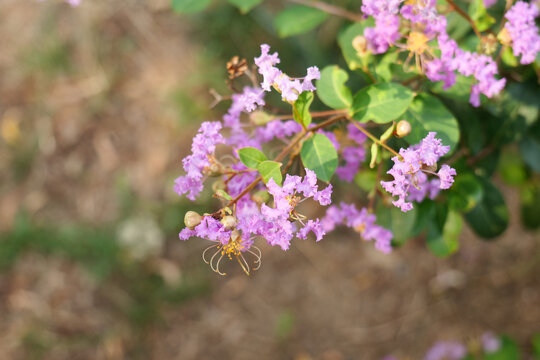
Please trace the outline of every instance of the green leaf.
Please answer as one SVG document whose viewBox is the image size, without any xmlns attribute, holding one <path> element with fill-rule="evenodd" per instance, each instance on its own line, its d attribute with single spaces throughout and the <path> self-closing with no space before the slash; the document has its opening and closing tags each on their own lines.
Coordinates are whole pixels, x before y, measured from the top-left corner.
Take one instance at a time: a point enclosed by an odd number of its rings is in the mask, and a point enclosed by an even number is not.
<svg viewBox="0 0 540 360">
<path fill-rule="evenodd" d="M 338 165 L 337 151 L 331 141 L 323 134 L 319 134 L 317 133 L 303 143 L 301 154 L 302 161 L 305 167 L 315 172 L 318 178 L 325 182 L 329 182 Z"/>
<path fill-rule="evenodd" d="M 364 88 L 357 92 L 353 99 L 352 114 L 353 118 L 361 122 L 367 122 L 371 120 L 377 123 L 386 123 L 395 120 L 405 112 L 413 100 L 414 94 L 408 89 L 401 85 L 393 83 L 379 83 Z"/>
<path fill-rule="evenodd" d="M 257 169 L 262 177 L 265 184 L 272 178 L 273 178 L 275 182 L 280 186 L 282 182 L 282 175 L 280 169 L 281 163 L 269 160 L 262 161 L 258 166 Z"/>
<path fill-rule="evenodd" d="M 526 186 L 522 187 L 520 194 L 521 206 L 521 219 L 524 226 L 530 229 L 536 229 L 540 227 L 540 186 L 537 184 L 529 184 Z"/>
<path fill-rule="evenodd" d="M 468 13 L 469 13 L 477 28 L 481 32 L 486 30 L 490 27 L 495 23 L 495 19 L 487 13 L 483 0 L 473 0 L 470 5 Z"/>
<path fill-rule="evenodd" d="M 228 0 L 228 2 L 237 7 L 243 14 L 248 13 L 251 9 L 260 4 L 263 0 Z"/>
<path fill-rule="evenodd" d="M 479 204 L 483 197 L 483 186 L 475 175 L 471 173 L 460 173 L 455 179 L 454 183 L 448 192 L 449 202 L 450 206 L 454 209 L 467 212 L 471 210 Z"/>
<path fill-rule="evenodd" d="M 303 33 L 313 29 L 322 23 L 327 18 L 328 14 L 320 10 L 311 7 L 300 5 L 296 5 L 288 8 L 281 12 L 275 19 L 275 26 L 280 37 L 286 37 Z"/>
<path fill-rule="evenodd" d="M 431 222 L 428 226 L 428 231 L 426 239 L 428 248 L 436 255 L 440 257 L 446 257 L 456 252 L 459 247 L 459 235 L 461 231 L 463 223 L 461 215 L 457 211 L 450 210 L 446 215 L 443 226 L 435 222 Z"/>
<path fill-rule="evenodd" d="M 540 333 L 538 333 L 534 335 L 531 341 L 532 342 L 533 354 L 534 355 L 536 359 L 540 359 Z"/>
<path fill-rule="evenodd" d="M 238 154 L 241 162 L 247 167 L 253 169 L 257 169 L 260 163 L 266 160 L 268 160 L 265 154 L 259 150 L 255 148 L 251 147 L 245 147 L 238 150 Z"/>
<path fill-rule="evenodd" d="M 501 157 L 498 168 L 500 176 L 505 183 L 509 185 L 516 186 L 522 185 L 527 179 L 528 175 L 526 170 L 525 165 L 519 154 L 514 151 L 504 151 Z"/>
<path fill-rule="evenodd" d="M 307 128 L 311 123 L 312 119 L 309 109 L 310 106 L 313 101 L 314 97 L 313 92 L 308 91 L 304 91 L 299 95 L 297 100 L 293 103 L 293 116 L 295 121 Z"/>
<path fill-rule="evenodd" d="M 387 208 L 380 201 L 376 211 L 377 223 L 387 229 L 391 230 L 394 235 L 392 242 L 393 245 L 398 246 L 402 245 L 414 236 L 414 227 L 417 214 L 416 207 L 407 212 L 403 212 L 394 206 Z"/>
<path fill-rule="evenodd" d="M 533 170 L 538 173 L 540 173 L 540 122 L 537 122 L 536 124 L 529 128 L 525 137 L 520 141 L 519 146 L 523 159 L 528 166 Z"/>
<path fill-rule="evenodd" d="M 172 0 L 172 7 L 174 12 L 179 13 L 194 13 L 202 11 L 207 8 L 211 1 L 212 0 Z"/>
<path fill-rule="evenodd" d="M 316 82 L 318 96 L 323 103 L 328 106 L 335 109 L 340 109 L 349 108 L 352 104 L 352 94 L 349 88 L 345 84 L 349 77 L 349 74 L 336 65 L 331 65 L 324 68 L 321 72 L 321 78 Z"/>
<path fill-rule="evenodd" d="M 518 360 L 521 358 L 519 349 L 516 343 L 511 339 L 507 336 L 501 336 L 500 341 L 501 339 L 501 344 L 499 349 L 495 352 L 491 353 L 486 353 L 484 356 L 485 360 Z"/>
<path fill-rule="evenodd" d="M 364 21 L 354 23 L 348 27 L 338 35 L 338 42 L 348 66 L 350 70 L 364 69 L 373 57 L 369 51 L 364 54 L 359 54 L 352 44 L 355 37 L 360 35 L 363 36 L 365 27 L 366 28 L 374 25 L 373 19 L 369 18 Z"/>
<path fill-rule="evenodd" d="M 412 128 L 411 133 L 404 138 L 411 144 L 418 144 L 429 132 L 433 131 L 437 133 L 437 138 L 441 138 L 443 145 L 450 145 L 451 151 L 455 150 L 460 136 L 459 126 L 457 120 L 449 110 L 438 99 L 431 95 L 423 93 L 416 96 L 407 110 L 404 115 L 404 119 L 410 122 Z"/>
<path fill-rule="evenodd" d="M 480 201 L 472 210 L 465 214 L 465 218 L 473 230 L 480 236 L 487 239 L 493 238 L 503 233 L 508 225 L 509 218 L 509 214 L 503 197 L 499 190 L 488 180 L 482 177 L 477 177 L 483 189 L 483 195 Z"/>
</svg>

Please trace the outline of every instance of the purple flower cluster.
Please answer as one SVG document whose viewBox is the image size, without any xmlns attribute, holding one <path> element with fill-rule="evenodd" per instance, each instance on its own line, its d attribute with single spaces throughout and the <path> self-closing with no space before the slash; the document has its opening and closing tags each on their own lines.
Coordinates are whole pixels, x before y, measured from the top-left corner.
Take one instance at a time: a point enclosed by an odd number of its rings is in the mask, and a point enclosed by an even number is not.
<svg viewBox="0 0 540 360">
<path fill-rule="evenodd" d="M 175 181 L 174 190 L 180 195 L 188 193 L 187 197 L 194 201 L 203 188 L 204 172 L 213 164 L 215 149 L 217 144 L 221 144 L 226 141 L 220 133 L 222 126 L 220 122 L 203 122 L 200 127 L 197 135 L 193 138 L 192 147 L 192 154 L 183 159 L 183 167 L 187 174 L 179 177 Z"/>
<path fill-rule="evenodd" d="M 443 146 L 440 139 L 435 138 L 436 132 L 431 132 L 418 144 L 405 149 L 400 149 L 399 155 L 392 158 L 394 165 L 387 173 L 393 176 L 395 180 L 389 181 L 381 181 L 382 187 L 393 196 L 398 196 L 398 199 L 393 201 L 393 204 L 404 212 L 411 210 L 413 206 L 411 200 L 423 199 L 429 191 L 432 198 L 436 193 L 433 188 L 438 185 L 439 189 L 448 189 L 453 183 L 453 178 L 456 174 L 456 170 L 445 164 L 441 166 L 440 170 L 436 173 L 430 169 L 436 169 L 438 160 L 450 150 L 450 146 Z M 432 174 L 438 176 L 438 182 L 428 182 L 426 173 Z M 411 188 L 417 189 L 411 192 Z"/>
<path fill-rule="evenodd" d="M 363 0 L 361 9 L 364 14 L 374 17 L 375 21 L 375 27 L 369 27 L 364 30 L 364 35 L 368 43 L 368 47 L 373 53 L 378 54 L 386 52 L 388 48 L 401 38 L 399 30 L 400 19 L 398 15 L 400 0 Z"/>
<path fill-rule="evenodd" d="M 436 5 L 436 0 L 432 0 L 408 2 L 400 8 L 401 0 L 363 0 L 362 11 L 367 15 L 374 16 L 376 24 L 375 28 L 366 28 L 364 34 L 373 53 L 377 54 L 386 52 L 389 46 L 401 38 L 399 31 L 399 15 L 411 22 L 412 28 L 407 46 L 396 44 L 418 55 L 425 65 L 426 75 L 431 81 L 443 81 L 445 90 L 456 83 L 456 72 L 464 76 L 472 77 L 476 80 L 471 89 L 470 103 L 476 106 L 480 106 L 480 93 L 490 98 L 499 93 L 505 87 L 506 79 L 497 79 L 498 71 L 495 61 L 489 56 L 463 50 L 459 48 L 454 40 L 450 39 L 446 31 L 447 22 L 445 17 L 437 12 Z M 540 48 L 537 31 L 533 18 L 538 15 L 538 9 L 534 6 L 519 1 L 506 16 L 510 21 L 506 24 L 514 43 L 514 51 L 515 55 L 522 54 L 522 63 L 529 63 L 533 61 Z M 423 53 L 429 48 L 427 42 L 436 38 L 442 55 L 438 58 L 424 57 Z M 417 29 L 423 29 L 420 33 Z"/>
<path fill-rule="evenodd" d="M 391 231 L 375 224 L 376 216 L 368 212 L 366 208 L 362 208 L 360 211 L 352 204 L 340 203 L 340 206 L 330 206 L 325 216 L 320 222 L 323 232 L 329 232 L 333 230 L 339 225 L 344 225 L 360 233 L 361 237 L 367 241 L 375 241 L 375 248 L 384 253 L 390 253 L 392 250 L 391 242 L 393 235 Z"/>
<path fill-rule="evenodd" d="M 364 146 L 367 136 L 355 127 L 352 123 L 347 124 L 348 138 L 355 144 L 349 146 L 343 147 L 342 151 L 341 151 L 345 164 L 336 169 L 336 173 L 339 178 L 346 181 L 352 181 L 359 170 L 360 164 L 366 159 L 366 151 Z M 339 150 L 339 147 L 335 148 Z"/>
<path fill-rule="evenodd" d="M 485 353 L 492 353 L 496 352 L 500 349 L 501 345 L 501 342 L 498 336 L 491 332 L 485 332 L 481 337 L 482 347 Z"/>
<path fill-rule="evenodd" d="M 538 17 L 540 11 L 537 5 L 533 3 L 528 4 L 522 1 L 518 1 L 509 9 L 505 16 L 508 21 L 505 25 L 505 29 L 507 30 L 512 41 L 512 46 L 513 52 L 516 57 L 521 55 L 521 64 L 529 64 L 533 62 L 540 51 L 540 37 L 538 33 L 538 28 L 535 22 L 535 18 Z"/>
<path fill-rule="evenodd" d="M 470 103 L 475 106 L 480 106 L 480 93 L 490 98 L 499 93 L 504 87 L 506 83 L 506 78 L 498 79 L 494 76 L 498 74 L 497 65 L 493 59 L 486 55 L 465 51 L 459 48 L 454 40 L 449 39 L 447 34 L 443 33 L 438 37 L 438 41 L 441 52 L 441 58 L 435 59 L 427 64 L 426 76 L 433 81 L 443 81 L 445 90 L 453 85 L 456 79 L 455 71 L 465 76 L 473 76 L 476 82 L 471 89 Z"/>
<path fill-rule="evenodd" d="M 328 185 L 324 190 L 319 190 L 315 173 L 306 168 L 306 177 L 287 175 L 282 187 L 276 184 L 274 180 L 270 179 L 266 186 L 269 193 L 273 196 L 274 206 L 270 207 L 264 203 L 259 206 L 246 195 L 237 203 L 235 216 L 238 222 L 236 229 L 241 232 L 242 245 L 247 250 L 252 244 L 254 237 L 261 236 L 271 245 L 277 245 L 286 251 L 290 246 L 290 242 L 295 236 L 304 240 L 309 232 L 314 232 L 317 241 L 321 240 L 326 233 L 321 226 L 319 219 L 309 220 L 304 225 L 303 221 L 304 217 L 296 212 L 296 206 L 305 199 L 312 198 L 324 206 L 331 204 L 332 185 Z M 210 216 L 205 216 L 203 221 L 192 230 L 185 228 L 180 234 L 180 239 L 185 240 L 193 236 L 201 237 L 214 241 L 219 241 L 226 245 L 230 241 L 231 231 L 226 231 L 223 224 Z M 296 224 L 297 220 L 302 223 L 302 227 L 298 230 Z"/>
<path fill-rule="evenodd" d="M 460 360 L 466 355 L 467 351 L 465 346 L 458 342 L 441 342 L 443 341 L 437 343 L 429 350 L 423 360 Z"/>
<path fill-rule="evenodd" d="M 408 3 L 403 6 L 400 11 L 401 15 L 406 19 L 410 21 L 415 25 L 420 24 L 424 29 L 424 33 L 430 38 L 437 34 L 445 32 L 447 22 L 445 17 L 437 13 L 436 6 L 436 0 L 426 0 L 424 1 L 415 1 L 410 4 Z"/>
<path fill-rule="evenodd" d="M 261 47 L 261 55 L 253 60 L 258 67 L 258 71 L 263 77 L 263 81 L 261 84 L 262 90 L 270 92 L 272 87 L 274 87 L 281 92 L 282 99 L 291 103 L 297 100 L 299 94 L 305 91 L 314 91 L 315 87 L 312 82 L 317 79 L 320 79 L 320 74 L 319 69 L 315 66 L 309 67 L 307 70 L 307 74 L 302 81 L 295 78 L 291 78 L 285 74 L 274 65 L 280 63 L 280 61 L 278 53 L 269 54 L 270 46 L 264 43 Z"/>
</svg>

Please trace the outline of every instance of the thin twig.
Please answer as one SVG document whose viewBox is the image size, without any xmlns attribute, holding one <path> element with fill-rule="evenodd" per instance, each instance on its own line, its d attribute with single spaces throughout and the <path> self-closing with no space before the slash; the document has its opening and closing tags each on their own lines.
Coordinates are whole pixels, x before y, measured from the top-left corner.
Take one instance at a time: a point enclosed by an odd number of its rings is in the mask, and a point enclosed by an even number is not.
<svg viewBox="0 0 540 360">
<path fill-rule="evenodd" d="M 314 1 L 308 0 L 289 0 L 290 2 L 299 4 L 314 8 L 325 12 L 333 15 L 345 18 L 354 22 L 358 22 L 364 20 L 361 14 L 352 12 L 347 10 L 324 2 L 313 0 Z"/>
<path fill-rule="evenodd" d="M 308 129 L 303 129 L 289 144 L 289 145 L 282 150 L 281 153 L 276 156 L 273 161 L 279 162 L 284 159 L 295 146 L 303 139 L 305 135 L 316 131 L 320 129 L 331 125 L 346 117 L 343 115 L 337 115 L 313 127 Z M 229 207 L 233 205 L 256 186 L 262 179 L 262 176 L 260 176 L 251 183 L 237 196 L 228 203 L 225 207 Z"/>
<path fill-rule="evenodd" d="M 482 36 L 471 17 L 464 11 L 452 0 L 446 0 L 449 5 L 460 15 L 466 20 L 469 22 L 473 30 L 477 36 L 478 36 L 481 40 Z"/>
<path fill-rule="evenodd" d="M 383 142 L 378 139 L 372 134 L 363 127 L 358 124 L 355 120 L 349 117 L 348 118 L 351 123 L 367 136 L 374 142 L 383 147 L 395 155 L 401 157 L 401 155 L 393 149 L 391 148 Z"/>
</svg>

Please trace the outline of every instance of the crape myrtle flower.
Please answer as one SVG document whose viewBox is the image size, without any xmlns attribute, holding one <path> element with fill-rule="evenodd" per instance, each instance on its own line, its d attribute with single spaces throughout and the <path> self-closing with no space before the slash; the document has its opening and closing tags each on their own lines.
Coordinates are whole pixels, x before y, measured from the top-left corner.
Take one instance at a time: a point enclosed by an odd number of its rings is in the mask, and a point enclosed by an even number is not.
<svg viewBox="0 0 540 360">
<path fill-rule="evenodd" d="M 501 344 L 500 340 L 494 333 L 490 332 L 485 332 L 481 337 L 481 339 L 482 347 L 485 353 L 493 353 L 499 350 L 501 346 Z"/>
<path fill-rule="evenodd" d="M 441 341 L 436 343 L 431 349 L 429 349 L 423 360 L 460 360 L 466 355 L 467 351 L 465 346 L 458 342 L 445 342 Z"/>
<path fill-rule="evenodd" d="M 264 236 L 270 245 L 278 245 L 285 250 L 289 248 L 290 242 L 295 235 L 300 238 L 305 239 L 308 232 L 312 231 L 316 236 L 317 241 L 321 240 L 325 233 L 321 227 L 318 219 L 310 220 L 298 232 L 290 220 L 302 222 L 306 218 L 294 209 L 303 200 L 300 194 L 304 195 L 304 199 L 312 198 L 324 206 L 329 205 L 331 201 L 332 185 L 329 184 L 325 189 L 319 191 L 316 176 L 313 171 L 306 168 L 306 175 L 303 179 L 298 176 L 287 175 L 282 187 L 276 184 L 274 180 L 270 179 L 267 184 L 268 191 L 273 197 L 274 203 L 274 207 L 270 207 L 265 204 L 261 204 L 261 213 L 269 223 L 275 225 L 259 231 L 259 235 Z"/>
<path fill-rule="evenodd" d="M 274 87 L 281 92 L 282 99 L 291 103 L 297 100 L 299 94 L 305 91 L 314 91 L 315 87 L 312 82 L 313 80 L 320 79 L 320 74 L 319 69 L 315 66 L 307 68 L 307 74 L 302 80 L 295 78 L 291 78 L 285 74 L 275 66 L 280 62 L 279 56 L 277 52 L 270 54 L 270 46 L 264 43 L 261 47 L 261 55 L 253 60 L 258 68 L 258 72 L 263 76 L 263 81 L 261 84 L 262 90 L 269 92 L 273 86 Z"/>
<path fill-rule="evenodd" d="M 518 1 L 511 7 L 505 15 L 507 21 L 503 31 L 507 31 L 512 41 L 512 45 L 513 53 L 516 57 L 521 56 L 520 64 L 529 64 L 533 62 L 540 51 L 540 36 L 534 19 L 538 16 L 540 11 L 537 5 L 532 3 L 530 4 L 522 1 Z"/>
<path fill-rule="evenodd" d="M 211 166 L 217 163 L 214 157 L 215 149 L 217 144 L 222 144 L 226 141 L 220 133 L 222 126 L 220 122 L 203 122 L 200 127 L 197 134 L 193 139 L 191 150 L 192 154 L 183 159 L 183 167 L 187 175 L 178 177 L 175 181 L 174 190 L 180 195 L 188 193 L 187 197 L 193 202 L 203 189 L 203 181 L 205 172 L 209 171 Z"/>
<path fill-rule="evenodd" d="M 361 10 L 366 15 L 373 16 L 375 20 L 375 27 L 369 27 L 365 29 L 364 34 L 368 44 L 368 48 L 375 54 L 385 53 L 389 47 L 402 37 L 399 32 L 399 25 L 400 21 L 398 13 L 401 0 L 363 0 Z"/>
<path fill-rule="evenodd" d="M 257 142 L 263 143 L 267 143 L 271 141 L 276 138 L 279 139 L 284 139 L 293 135 L 297 133 L 302 130 L 301 125 L 297 122 L 293 120 L 282 121 L 277 119 L 269 122 L 263 126 L 259 126 L 255 131 L 255 138 Z"/>
<path fill-rule="evenodd" d="M 329 207 L 325 216 L 320 222 L 323 231 L 328 232 L 334 230 L 336 226 L 343 225 L 353 229 L 359 233 L 364 240 L 369 241 L 375 241 L 375 248 L 384 253 L 389 253 L 392 251 L 391 242 L 393 235 L 391 231 L 375 224 L 376 216 L 368 212 L 366 208 L 363 208 L 359 211 L 354 204 L 347 204 L 342 202 L 338 207 L 334 205 Z"/>
<path fill-rule="evenodd" d="M 436 168 L 438 160 L 450 150 L 450 146 L 443 146 L 440 139 L 435 138 L 436 132 L 430 132 L 421 142 L 406 149 L 400 149 L 399 155 L 392 158 L 394 165 L 387 173 L 393 176 L 395 180 L 389 181 L 381 181 L 382 187 L 393 196 L 398 196 L 398 199 L 393 201 L 393 204 L 404 212 L 411 210 L 413 206 L 409 200 L 423 198 L 427 192 L 434 194 L 433 188 L 434 183 L 428 182 L 423 173 L 428 173 L 439 177 L 438 187 L 441 189 L 447 189 L 453 184 L 453 178 L 456 174 L 456 170 L 445 164 L 442 166 L 438 172 L 433 172 Z M 410 189 L 414 187 L 423 192 L 422 196 Z M 420 190 L 425 187 L 426 189 Z"/>
<path fill-rule="evenodd" d="M 483 5 L 484 3 L 485 8 L 489 8 L 495 4 L 496 4 L 497 0 L 483 0 Z"/>
</svg>

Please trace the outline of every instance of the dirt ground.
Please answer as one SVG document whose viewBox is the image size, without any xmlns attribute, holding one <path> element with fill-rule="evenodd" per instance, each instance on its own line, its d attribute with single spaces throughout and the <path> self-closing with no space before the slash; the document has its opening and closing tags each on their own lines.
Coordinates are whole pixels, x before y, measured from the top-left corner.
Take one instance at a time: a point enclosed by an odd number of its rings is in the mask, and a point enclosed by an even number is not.
<svg viewBox="0 0 540 360">
<path fill-rule="evenodd" d="M 524 231 L 519 222 L 518 194 L 513 189 L 504 188 L 511 215 L 510 227 L 497 241 L 487 242 L 477 239 L 468 228 L 463 231 L 459 253 L 447 259 L 436 259 L 417 238 L 390 255 L 382 255 L 353 234 L 344 232 L 317 243 L 297 240 L 288 252 L 262 245 L 263 267 L 247 278 L 235 264 L 227 264 L 227 277 L 216 276 L 199 258 L 207 243 L 195 240 L 180 242 L 173 232 L 163 234 L 163 244 L 149 261 L 137 263 L 140 271 L 158 272 L 169 283 L 201 276 L 209 282 L 209 289 L 180 303 L 159 302 L 157 320 L 135 330 L 125 311 L 142 297 L 127 291 L 120 275 L 101 283 L 76 261 L 66 256 L 29 251 L 17 258 L 12 266 L 0 273 L 0 359 L 288 359 L 303 360 L 378 359 L 391 353 L 405 359 L 419 359 L 436 340 L 472 341 L 487 331 L 509 334 L 526 348 L 531 336 L 540 330 L 540 234 Z M 17 130 L 3 131 L 0 146 L 0 230 L 11 230 L 18 212 L 23 208 L 35 222 L 59 225 L 74 222 L 100 227 L 131 216 L 129 209 L 147 210 L 179 202 L 170 185 L 199 120 L 181 106 L 184 93 L 199 93 L 203 106 L 211 101 L 204 87 L 192 87 L 194 74 L 204 57 L 204 50 L 187 40 L 188 27 L 168 10 L 168 1 L 83 1 L 81 8 L 73 9 L 59 1 L 40 5 L 30 0 L 3 0 L 0 4 L 0 43 L 0 116 L 2 123 L 11 122 Z"/>
</svg>

